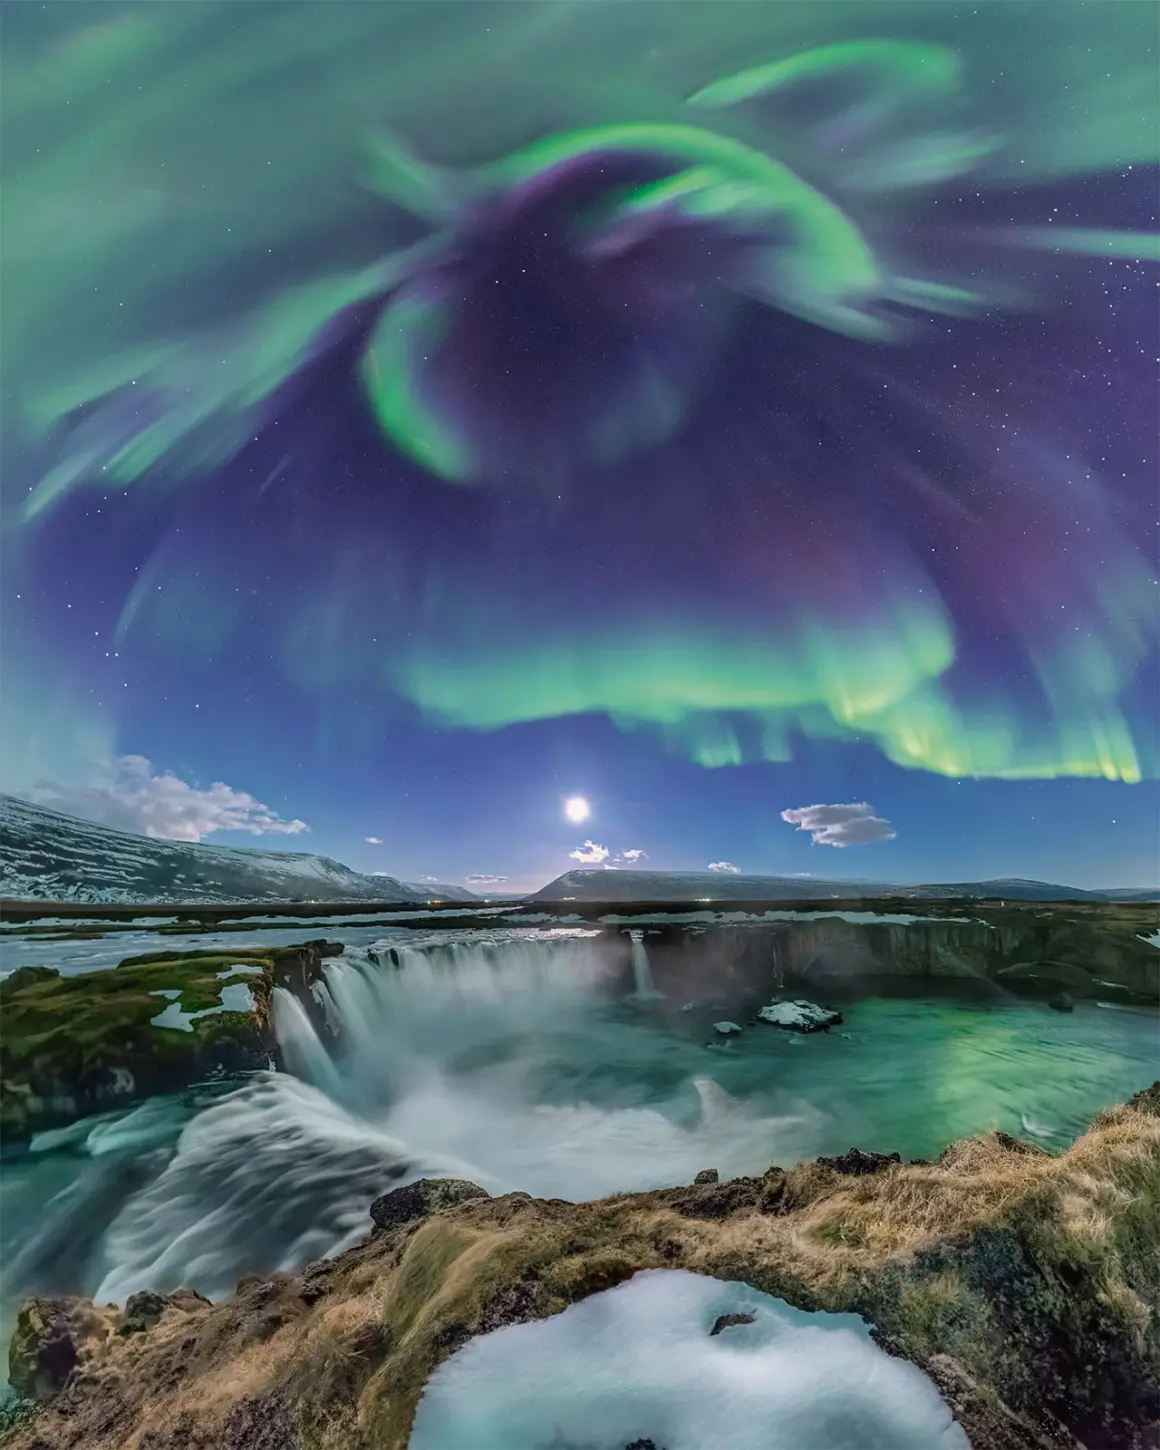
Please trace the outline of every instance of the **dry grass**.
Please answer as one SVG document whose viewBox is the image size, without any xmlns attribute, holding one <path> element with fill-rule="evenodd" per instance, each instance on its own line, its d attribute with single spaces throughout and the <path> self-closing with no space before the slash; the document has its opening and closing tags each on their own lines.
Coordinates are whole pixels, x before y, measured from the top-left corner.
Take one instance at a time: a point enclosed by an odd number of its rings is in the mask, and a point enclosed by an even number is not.
<svg viewBox="0 0 1160 1450">
<path fill-rule="evenodd" d="M 244 1397 L 271 1398 L 290 1408 L 305 1450 L 405 1450 L 416 1405 L 432 1368 L 475 1332 L 553 1313 L 646 1267 L 680 1267 L 746 1281 L 807 1308 L 855 1309 L 873 1318 L 895 1347 L 956 1377 L 971 1403 L 1002 1420 L 1015 1437 L 992 1444 L 1067 1443 L 1023 1438 L 1019 1425 L 1044 1422 L 1041 1401 L 1068 1374 L 1073 1340 L 1082 1359 L 1085 1333 L 1098 1333 L 1128 1364 L 1160 1353 L 1160 1116 L 1130 1105 L 1109 1112 L 1058 1158 L 995 1133 L 956 1144 L 934 1165 L 900 1165 L 863 1177 L 845 1177 L 813 1163 L 740 1183 L 626 1196 L 578 1206 L 517 1196 L 469 1201 L 373 1239 L 302 1278 L 282 1281 L 264 1301 L 258 1289 L 175 1324 L 170 1314 L 135 1346 L 115 1341 L 106 1355 L 107 1375 L 131 1382 L 135 1429 L 100 1431 L 95 1412 L 45 1413 L 10 1442 L 27 1450 L 38 1432 L 53 1447 L 115 1450 L 147 1444 L 140 1431 L 196 1421 L 189 1450 L 216 1447 L 231 1406 Z M 170 1376 L 176 1355 L 185 1367 L 177 1385 Z"/>
</svg>

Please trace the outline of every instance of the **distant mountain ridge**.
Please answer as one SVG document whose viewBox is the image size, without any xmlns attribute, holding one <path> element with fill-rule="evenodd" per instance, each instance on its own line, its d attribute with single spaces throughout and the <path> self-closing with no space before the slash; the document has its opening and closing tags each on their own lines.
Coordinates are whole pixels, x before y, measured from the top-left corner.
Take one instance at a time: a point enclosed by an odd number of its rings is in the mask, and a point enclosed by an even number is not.
<svg viewBox="0 0 1160 1450">
<path fill-rule="evenodd" d="M 464 887 L 442 882 L 411 882 L 403 881 L 402 885 L 408 892 L 413 893 L 417 900 L 438 901 L 482 902 L 483 898 Z"/>
<path fill-rule="evenodd" d="M 0 795 L 0 896 L 47 901 L 123 904 L 231 904 L 251 902 L 424 902 L 435 896 L 437 887 L 405 883 L 391 876 L 367 876 L 327 857 L 314 854 L 198 844 L 150 838 L 89 822 L 12 796 Z"/>
<path fill-rule="evenodd" d="M 584 868 L 568 871 L 526 899 L 558 902 L 566 900 L 601 901 L 796 900 L 829 898 L 906 897 L 917 899 L 964 898 L 1027 900 L 1103 900 L 1148 901 L 1160 898 L 1160 891 L 1132 890 L 1094 891 L 1031 880 L 1003 878 L 979 882 L 942 883 L 905 885 L 868 881 L 841 881 L 818 878 L 703 872 L 608 870 Z"/>
</svg>

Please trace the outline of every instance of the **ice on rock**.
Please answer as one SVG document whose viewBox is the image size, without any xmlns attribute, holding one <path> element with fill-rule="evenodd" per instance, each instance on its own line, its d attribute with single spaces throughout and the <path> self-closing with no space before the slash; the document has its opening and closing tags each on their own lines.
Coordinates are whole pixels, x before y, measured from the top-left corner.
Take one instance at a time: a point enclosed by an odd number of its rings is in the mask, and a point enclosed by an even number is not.
<svg viewBox="0 0 1160 1450">
<path fill-rule="evenodd" d="M 749 1286 L 676 1270 L 654 1270 L 579 1302 L 550 1319 L 504 1328 L 475 1338 L 438 1368 L 429 1382 L 415 1420 L 408 1450 L 539 1450 L 552 1444 L 614 1450 L 645 1440 L 670 1450 L 969 1450 L 969 1442 L 931 1381 L 914 1364 L 889 1356 L 871 1341 L 867 1324 L 855 1315 L 802 1312 Z"/>
<path fill-rule="evenodd" d="M 731 1036 L 740 1035 L 742 1028 L 737 1024 L 730 1021 L 720 1021 L 714 1023 L 713 1027 L 716 1032 L 722 1036 Z"/>
<path fill-rule="evenodd" d="M 794 1031 L 807 1032 L 822 1030 L 842 1023 L 842 1014 L 806 1001 L 791 1001 L 771 1004 L 761 1008 L 757 1015 L 761 1021 Z"/>
</svg>

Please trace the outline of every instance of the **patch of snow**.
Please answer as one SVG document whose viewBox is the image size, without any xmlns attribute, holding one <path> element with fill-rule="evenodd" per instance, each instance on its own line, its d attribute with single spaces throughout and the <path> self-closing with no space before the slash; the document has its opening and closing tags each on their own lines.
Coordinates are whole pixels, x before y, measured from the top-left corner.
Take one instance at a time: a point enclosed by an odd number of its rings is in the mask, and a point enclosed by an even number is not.
<svg viewBox="0 0 1160 1450">
<path fill-rule="evenodd" d="M 714 1023 L 713 1027 L 716 1032 L 723 1036 L 732 1036 L 739 1035 L 742 1030 L 739 1025 L 730 1021 L 720 1021 Z"/>
<path fill-rule="evenodd" d="M 807 1001 L 798 1000 L 771 1004 L 761 1008 L 757 1014 L 760 1020 L 776 1026 L 799 1032 L 816 1031 L 842 1023 L 841 1014 Z"/>
<path fill-rule="evenodd" d="M 183 1011 L 178 1000 L 172 1000 L 160 1014 L 151 1020 L 152 1026 L 192 1032 L 193 1023 L 201 1018 L 230 1011 L 239 1012 L 251 1012 L 255 1004 L 250 988 L 240 984 L 222 988 L 220 1005 L 189 1013 Z M 149 994 L 174 999 L 180 999 L 181 989 L 162 989 Z"/>
<path fill-rule="evenodd" d="M 749 1286 L 678 1270 L 653 1270 L 575 1304 L 549 1319 L 507 1327 L 476 1337 L 440 1366 L 429 1381 L 415 1419 L 408 1450 L 543 1450 L 547 1445 L 622 1448 L 645 1440 L 666 1450 L 970 1450 L 966 1436 L 929 1378 L 915 1366 L 876 1347 L 867 1324 L 852 1314 L 806 1313 Z M 715 1332 L 722 1316 L 745 1318 Z"/>
<path fill-rule="evenodd" d="M 1155 947 L 1160 948 L 1160 930 L 1159 930 L 1147 936 L 1141 935 L 1141 939 L 1147 943 Z"/>
</svg>

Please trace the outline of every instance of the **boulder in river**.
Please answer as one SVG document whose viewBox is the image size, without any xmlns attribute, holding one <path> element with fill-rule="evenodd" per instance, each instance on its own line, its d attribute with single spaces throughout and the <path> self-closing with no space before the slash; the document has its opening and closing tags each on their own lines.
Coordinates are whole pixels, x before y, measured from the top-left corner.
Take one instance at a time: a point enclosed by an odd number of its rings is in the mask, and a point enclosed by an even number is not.
<svg viewBox="0 0 1160 1450">
<path fill-rule="evenodd" d="M 713 1024 L 714 1031 L 720 1035 L 727 1037 L 739 1035 L 743 1029 L 737 1024 L 730 1021 L 720 1021 Z"/>
<path fill-rule="evenodd" d="M 761 1008 L 756 1016 L 761 1021 L 788 1030 L 803 1033 L 823 1031 L 842 1023 L 843 1019 L 840 1013 L 805 1000 L 796 1000 L 773 1003 Z"/>
</svg>

